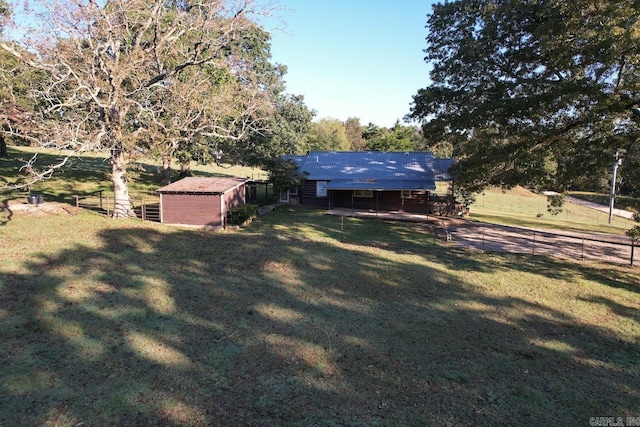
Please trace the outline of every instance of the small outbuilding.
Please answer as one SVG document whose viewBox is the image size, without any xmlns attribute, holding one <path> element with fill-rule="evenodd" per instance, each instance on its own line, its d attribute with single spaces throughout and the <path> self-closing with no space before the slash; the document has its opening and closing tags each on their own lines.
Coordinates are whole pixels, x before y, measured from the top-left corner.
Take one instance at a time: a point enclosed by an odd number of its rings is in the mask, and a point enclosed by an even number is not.
<svg viewBox="0 0 640 427">
<path fill-rule="evenodd" d="M 207 228 L 220 228 L 225 226 L 227 212 L 231 209 L 245 205 L 246 201 L 246 185 L 247 179 L 237 178 L 187 177 L 156 190 L 160 193 L 160 219 L 162 223 L 178 225 L 184 225 L 199 226 Z"/>
</svg>

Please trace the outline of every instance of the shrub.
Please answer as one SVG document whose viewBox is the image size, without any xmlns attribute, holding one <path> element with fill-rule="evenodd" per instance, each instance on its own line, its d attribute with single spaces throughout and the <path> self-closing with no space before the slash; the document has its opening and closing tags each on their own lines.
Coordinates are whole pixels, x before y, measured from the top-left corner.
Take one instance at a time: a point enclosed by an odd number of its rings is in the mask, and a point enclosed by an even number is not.
<svg viewBox="0 0 640 427">
<path fill-rule="evenodd" d="M 241 207 L 235 208 L 227 212 L 227 225 L 243 225 L 257 217 L 258 213 L 258 205 L 253 205 L 248 204 Z"/>
<path fill-rule="evenodd" d="M 556 216 L 564 210 L 562 208 L 565 202 L 565 194 L 551 194 L 547 196 L 547 210 L 552 216 Z"/>
</svg>

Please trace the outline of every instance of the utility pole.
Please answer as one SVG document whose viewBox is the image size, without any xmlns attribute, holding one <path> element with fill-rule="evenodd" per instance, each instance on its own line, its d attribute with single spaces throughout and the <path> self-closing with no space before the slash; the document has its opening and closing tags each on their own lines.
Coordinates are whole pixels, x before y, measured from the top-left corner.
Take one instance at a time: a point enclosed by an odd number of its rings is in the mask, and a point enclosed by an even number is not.
<svg viewBox="0 0 640 427">
<path fill-rule="evenodd" d="M 616 179 L 617 171 L 618 167 L 622 164 L 622 159 L 620 156 L 621 149 L 616 149 L 615 161 L 613 165 L 613 170 L 611 186 L 610 198 L 609 215 L 609 219 L 608 221 L 610 225 L 612 222 L 613 213 L 615 196 L 616 188 Z"/>
</svg>

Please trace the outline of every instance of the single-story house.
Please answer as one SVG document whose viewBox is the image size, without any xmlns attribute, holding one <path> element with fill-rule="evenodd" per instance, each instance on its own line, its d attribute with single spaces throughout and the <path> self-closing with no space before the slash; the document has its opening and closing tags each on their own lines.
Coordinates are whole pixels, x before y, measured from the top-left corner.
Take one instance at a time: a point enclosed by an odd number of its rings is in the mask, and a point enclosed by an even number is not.
<svg viewBox="0 0 640 427">
<path fill-rule="evenodd" d="M 326 208 L 345 208 L 422 213 L 431 213 L 442 208 L 434 208 L 434 203 L 452 205 L 452 178 L 448 170 L 453 164 L 453 159 L 436 159 L 432 152 L 335 152 L 315 151 L 303 156 L 283 156 L 299 165 L 300 170 L 306 174 L 306 179 L 300 188 L 286 196 L 286 201 L 281 194 L 282 203 L 295 197 L 303 205 Z"/>
<path fill-rule="evenodd" d="M 225 226 L 226 214 L 231 209 L 242 206 L 246 203 L 246 192 L 245 188 L 247 179 L 241 178 L 229 178 L 187 177 L 156 190 L 160 193 L 160 219 L 162 223 L 180 225 L 189 225 L 210 228 L 219 228 Z"/>
</svg>

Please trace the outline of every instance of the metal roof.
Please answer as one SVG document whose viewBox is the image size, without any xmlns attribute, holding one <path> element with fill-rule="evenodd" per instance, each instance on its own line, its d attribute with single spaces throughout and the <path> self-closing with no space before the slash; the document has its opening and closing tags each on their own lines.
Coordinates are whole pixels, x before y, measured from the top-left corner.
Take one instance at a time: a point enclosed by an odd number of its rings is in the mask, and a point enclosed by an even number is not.
<svg viewBox="0 0 640 427">
<path fill-rule="evenodd" d="M 284 155 L 280 157 L 284 160 L 290 160 L 299 166 L 303 164 L 307 157 L 306 155 Z"/>
<path fill-rule="evenodd" d="M 243 184 L 246 183 L 247 179 L 241 178 L 204 177 L 187 177 L 168 185 L 160 188 L 157 191 L 161 193 L 191 193 L 214 194 L 222 194 Z"/>
<path fill-rule="evenodd" d="M 387 191 L 392 191 L 411 190 L 416 191 L 429 190 L 433 190 L 437 189 L 433 180 L 355 180 L 339 180 L 332 180 L 326 184 L 326 188 L 333 190 L 364 190 Z"/>
<path fill-rule="evenodd" d="M 435 181 L 447 181 L 451 179 L 448 170 L 453 163 L 453 159 L 435 159 L 431 152 L 337 152 L 316 151 L 308 153 L 300 167 L 301 171 L 306 172 L 308 180 L 331 181 L 328 185 L 327 189 L 364 189 L 397 190 L 426 190 L 435 189 Z M 293 161 L 300 162 L 299 157 Z M 288 156 L 291 158 L 300 156 Z"/>
</svg>

